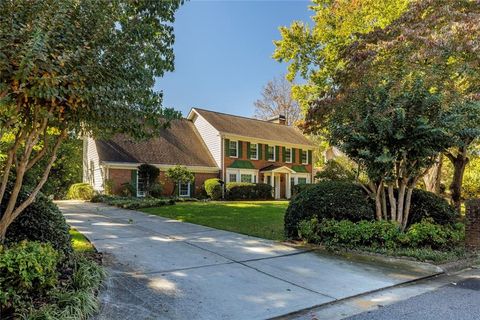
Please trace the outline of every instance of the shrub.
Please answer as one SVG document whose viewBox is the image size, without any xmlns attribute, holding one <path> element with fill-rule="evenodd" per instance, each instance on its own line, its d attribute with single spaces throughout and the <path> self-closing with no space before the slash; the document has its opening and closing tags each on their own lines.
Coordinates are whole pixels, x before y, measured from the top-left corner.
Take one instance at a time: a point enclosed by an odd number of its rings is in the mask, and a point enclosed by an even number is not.
<svg viewBox="0 0 480 320">
<path fill-rule="evenodd" d="M 317 218 L 312 218 L 314 219 L 300 221 L 298 225 L 298 237 L 308 243 L 319 243 L 321 242 L 321 238 L 319 235 L 319 222 Z"/>
<path fill-rule="evenodd" d="M 352 167 L 351 163 L 348 162 L 348 160 L 340 158 L 336 160 L 331 160 L 327 161 L 325 165 L 323 166 L 321 171 L 317 172 L 315 178 L 321 181 L 339 181 L 354 182 L 356 178 L 356 175 Z"/>
<path fill-rule="evenodd" d="M 93 197 L 94 193 L 93 187 L 87 183 L 77 183 L 72 185 L 71 185 L 67 193 L 67 199 L 89 200 Z"/>
<path fill-rule="evenodd" d="M 457 216 L 455 209 L 443 198 L 433 193 L 418 189 L 414 189 L 412 196 L 412 203 L 409 218 L 408 225 L 418 223 L 425 219 L 432 219 L 435 223 L 443 225 L 454 223 Z"/>
<path fill-rule="evenodd" d="M 113 193 L 114 185 L 114 181 L 110 179 L 106 179 L 104 182 L 104 194 L 107 195 L 112 195 Z"/>
<path fill-rule="evenodd" d="M 50 243 L 54 249 L 62 252 L 67 257 L 72 251 L 71 240 L 69 233 L 69 227 L 66 222 L 64 217 L 61 212 L 55 204 L 43 194 L 39 193 L 34 202 L 23 211 L 12 223 L 9 227 L 6 234 L 6 243 L 12 243 L 19 242 L 23 240 L 46 242 Z M 18 196 L 19 201 L 23 201 L 27 198 L 29 193 L 23 189 Z"/>
<path fill-rule="evenodd" d="M 175 199 L 167 199 L 145 198 L 133 198 L 111 197 L 106 198 L 98 199 L 95 200 L 104 200 L 103 202 L 107 204 L 127 209 L 135 210 L 136 209 L 154 207 L 158 207 L 167 205 L 171 205 L 175 204 Z"/>
<path fill-rule="evenodd" d="M 229 200 L 264 200 L 272 198 L 272 188 L 270 185 L 262 183 L 257 184 L 253 183 L 235 182 L 231 182 L 226 184 L 226 198 Z"/>
<path fill-rule="evenodd" d="M 155 198 L 159 198 L 162 197 L 163 188 L 161 184 L 157 183 L 153 183 L 149 188 L 148 195 Z"/>
<path fill-rule="evenodd" d="M 436 224 L 431 220 L 423 220 L 422 222 L 411 225 L 406 234 L 409 242 L 412 247 L 428 247 L 432 249 L 439 249 L 452 248 L 463 242 L 464 236 L 464 230 L 461 224 L 457 224 L 457 229 L 449 226 L 443 226 Z"/>
<path fill-rule="evenodd" d="M 303 191 L 315 186 L 317 184 L 311 183 L 313 184 L 298 184 L 293 186 L 292 191 L 292 196 L 294 196 L 302 192 Z"/>
<path fill-rule="evenodd" d="M 128 183 L 122 183 L 120 190 L 120 194 L 125 197 L 129 197 L 136 196 L 136 189 L 132 184 L 127 182 Z"/>
<path fill-rule="evenodd" d="M 32 242 L 23 241 L 7 249 L 0 247 L 0 306 L 3 311 L 10 309 L 18 310 L 30 303 L 30 298 L 42 296 L 48 290 L 52 288 L 56 285 L 58 276 L 57 271 L 60 256 L 58 252 L 53 249 L 51 245 Z"/>
<path fill-rule="evenodd" d="M 213 200 L 219 200 L 222 198 L 223 190 L 223 184 L 221 180 L 217 178 L 213 178 L 205 180 L 204 185 L 205 190 L 208 196 Z"/>
<path fill-rule="evenodd" d="M 364 220 L 373 220 L 375 216 L 373 203 L 363 189 L 359 186 L 351 183 L 334 181 L 322 181 L 295 196 L 290 202 L 285 215 L 285 233 L 287 238 L 297 238 L 298 234 L 298 223 L 303 220 L 309 220 L 316 217 L 319 221 L 325 219 L 329 219 L 357 221 Z"/>
</svg>

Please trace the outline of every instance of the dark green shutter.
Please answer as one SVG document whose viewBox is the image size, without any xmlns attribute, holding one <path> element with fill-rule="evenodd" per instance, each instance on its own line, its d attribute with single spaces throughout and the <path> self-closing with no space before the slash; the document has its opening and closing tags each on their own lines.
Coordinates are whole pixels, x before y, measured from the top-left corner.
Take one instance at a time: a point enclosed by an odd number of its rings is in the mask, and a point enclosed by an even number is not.
<svg viewBox="0 0 480 320">
<path fill-rule="evenodd" d="M 285 162 L 286 162 L 286 148 L 284 147 L 282 147 L 282 161 Z"/>
<path fill-rule="evenodd" d="M 269 148 L 268 144 L 265 144 L 265 160 L 268 160 L 269 158 Z"/>
<path fill-rule="evenodd" d="M 224 150 L 225 148 L 224 152 L 226 157 L 229 157 L 230 155 L 229 146 L 230 140 L 228 139 L 223 140 L 225 141 L 225 145 Z"/>
<path fill-rule="evenodd" d="M 277 161 L 278 162 L 280 158 L 279 152 L 280 154 L 280 148 L 279 146 L 275 146 L 275 161 Z"/>
<path fill-rule="evenodd" d="M 132 185 L 134 190 L 134 194 L 132 196 L 136 197 L 137 195 L 137 170 L 131 170 L 131 185 Z"/>
<path fill-rule="evenodd" d="M 263 152 L 263 146 L 262 144 L 258 144 L 258 160 L 262 160 Z"/>
<path fill-rule="evenodd" d="M 303 164 L 303 150 L 301 149 L 299 149 L 299 163 L 302 164 Z"/>
<path fill-rule="evenodd" d="M 292 148 L 292 163 L 295 163 L 296 161 L 296 148 Z"/>
<path fill-rule="evenodd" d="M 251 159 L 251 149 L 250 151 L 251 147 L 251 143 L 249 142 L 246 143 L 247 147 L 247 159 Z"/>
<path fill-rule="evenodd" d="M 243 156 L 243 145 L 242 141 L 238 141 L 237 144 L 238 142 L 238 155 L 237 155 L 240 160 Z"/>
<path fill-rule="evenodd" d="M 308 164 L 312 164 L 312 150 L 308 150 Z"/>
<path fill-rule="evenodd" d="M 192 199 L 195 195 L 195 180 L 193 180 L 190 184 L 190 197 L 192 197 Z"/>
</svg>

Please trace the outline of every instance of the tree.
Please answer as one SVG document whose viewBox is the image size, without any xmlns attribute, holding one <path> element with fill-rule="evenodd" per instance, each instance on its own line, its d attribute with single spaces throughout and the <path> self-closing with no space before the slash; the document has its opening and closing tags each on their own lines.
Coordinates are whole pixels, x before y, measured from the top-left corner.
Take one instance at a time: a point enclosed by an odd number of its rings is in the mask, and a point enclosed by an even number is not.
<svg viewBox="0 0 480 320">
<path fill-rule="evenodd" d="M 441 150 L 451 144 L 448 134 L 439 123 L 442 119 L 441 94 L 431 93 L 421 80 L 416 79 L 399 90 L 396 82 L 384 82 L 372 87 L 365 87 L 337 101 L 335 106 L 336 110 L 330 122 L 330 141 L 336 145 L 352 159 L 364 168 L 370 181 L 366 189 L 375 200 L 377 220 L 387 219 L 397 222 L 406 229 L 410 211 L 412 193 L 419 179 L 432 164 Z M 387 192 L 388 193 L 389 211 L 387 205 Z"/>
<path fill-rule="evenodd" d="M 33 1 L 21 0 L 0 1 L 0 152 L 3 156 L 0 161 L 0 203 L 5 209 L 0 214 L 0 242 L 3 241 L 8 226 L 35 198 L 47 179 L 61 144 L 70 132 L 100 136 L 108 136 L 118 132 L 128 134 L 135 138 L 147 137 L 179 115 L 177 111 L 161 108 L 162 94 L 152 90 L 156 77 L 162 76 L 164 72 L 173 70 L 173 27 L 174 14 L 181 4 L 182 0 L 154 1 L 128 1 L 124 0 L 106 1 L 95 0 L 89 1 L 51 0 Z M 18 195 L 23 185 L 25 174 L 42 159 L 47 159 L 34 188 L 25 202 L 17 203 Z M 11 187 L 7 203 L 3 203 L 10 179 Z"/>
<path fill-rule="evenodd" d="M 194 173 L 191 171 L 186 167 L 178 165 L 175 166 L 170 168 L 169 168 L 166 173 L 166 177 L 171 180 L 174 185 L 174 187 L 172 195 L 175 195 L 178 191 L 178 184 L 181 183 L 190 183 L 194 181 L 195 177 Z"/>
<path fill-rule="evenodd" d="M 275 78 L 266 84 L 263 89 L 262 98 L 254 102 L 255 108 L 255 118 L 267 120 L 275 116 L 283 115 L 285 116 L 287 125 L 294 125 L 301 117 L 301 112 L 297 102 L 291 97 L 291 88 L 292 86 L 290 82 L 286 80 L 284 76 L 279 77 L 281 78 Z"/>
</svg>

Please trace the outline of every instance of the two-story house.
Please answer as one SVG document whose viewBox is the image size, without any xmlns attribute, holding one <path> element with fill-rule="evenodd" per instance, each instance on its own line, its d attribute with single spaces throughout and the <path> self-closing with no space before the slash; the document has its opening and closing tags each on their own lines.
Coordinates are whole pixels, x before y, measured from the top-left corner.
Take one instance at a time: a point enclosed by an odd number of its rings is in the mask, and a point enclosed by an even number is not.
<svg viewBox="0 0 480 320">
<path fill-rule="evenodd" d="M 89 138 L 84 139 L 84 181 L 92 184 L 95 190 L 102 192 L 107 179 L 113 183 L 114 193 L 119 191 L 123 183 L 131 183 L 136 188 L 138 197 L 144 195 L 143 182 L 139 180 L 137 169 L 140 164 L 147 163 L 157 166 L 161 170 L 160 181 L 164 186 L 164 194 L 171 195 L 174 185 L 164 176 L 167 169 L 177 164 L 185 166 L 195 173 L 195 181 L 190 184 L 182 184 L 178 186 L 179 196 L 194 196 L 199 194 L 206 179 L 217 177 L 226 182 L 238 182 L 267 183 L 273 186 L 275 199 L 290 198 L 293 185 L 312 182 L 312 160 L 313 144 L 295 128 L 285 125 L 285 119 L 281 116 L 268 121 L 259 120 L 211 111 L 193 108 L 185 119 L 173 121 L 171 127 L 160 131 L 155 138 L 145 141 L 137 142 L 126 136 L 118 135 L 108 141 L 96 140 Z"/>
</svg>

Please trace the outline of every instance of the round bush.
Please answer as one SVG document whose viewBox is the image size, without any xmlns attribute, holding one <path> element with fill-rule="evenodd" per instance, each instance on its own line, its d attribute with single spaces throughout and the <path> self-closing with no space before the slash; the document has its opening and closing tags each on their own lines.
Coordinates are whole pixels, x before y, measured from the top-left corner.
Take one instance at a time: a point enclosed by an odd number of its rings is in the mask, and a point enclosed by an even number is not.
<svg viewBox="0 0 480 320">
<path fill-rule="evenodd" d="M 324 181 L 312 186 L 301 192 L 291 200 L 286 212 L 284 220 L 285 228 L 285 233 L 287 238 L 298 238 L 298 225 L 300 221 L 316 218 L 320 221 L 323 219 L 348 220 L 352 221 L 369 220 L 373 220 L 375 216 L 375 212 L 373 203 L 364 190 L 358 185 L 346 182 L 332 181 Z"/>
<path fill-rule="evenodd" d="M 412 196 L 412 202 L 408 221 L 408 225 L 410 225 L 421 222 L 423 219 L 430 218 L 436 223 L 442 225 L 450 224 L 455 222 L 457 214 L 454 208 L 443 198 L 433 193 L 418 189 L 414 189 Z"/>
<path fill-rule="evenodd" d="M 67 193 L 67 199 L 88 200 L 89 200 L 93 197 L 94 193 L 93 187 L 87 183 L 78 183 L 71 185 Z"/>
<path fill-rule="evenodd" d="M 160 198 L 162 197 L 163 187 L 158 183 L 154 183 L 150 186 L 149 191 L 149 196 L 156 198 Z"/>
<path fill-rule="evenodd" d="M 50 243 L 54 249 L 62 252 L 68 257 L 72 251 L 71 238 L 69 234 L 69 227 L 66 222 L 64 217 L 56 205 L 42 193 L 39 193 L 34 202 L 23 211 L 13 222 L 7 230 L 5 242 L 10 243 L 15 243 L 23 240 L 36 241 L 44 243 Z M 28 196 L 27 191 L 23 191 L 19 194 L 18 201 L 23 202 Z M 5 204 L 8 200 L 6 198 Z"/>
<path fill-rule="evenodd" d="M 213 200 L 220 200 L 222 197 L 223 189 L 221 180 L 217 178 L 213 178 L 205 180 L 204 185 L 205 190 L 208 196 Z"/>
</svg>

